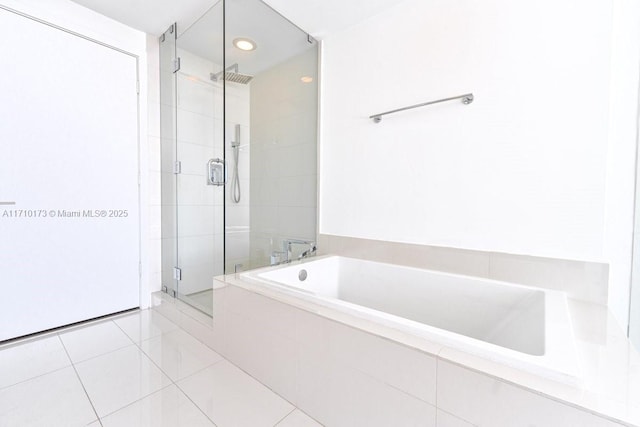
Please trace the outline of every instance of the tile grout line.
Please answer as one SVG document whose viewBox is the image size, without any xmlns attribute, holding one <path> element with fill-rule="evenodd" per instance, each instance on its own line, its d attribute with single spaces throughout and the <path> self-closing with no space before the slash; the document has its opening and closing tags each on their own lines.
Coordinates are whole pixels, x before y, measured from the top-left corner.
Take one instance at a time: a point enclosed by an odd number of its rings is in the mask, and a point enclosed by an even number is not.
<svg viewBox="0 0 640 427">
<path fill-rule="evenodd" d="M 137 400 L 125 406 L 126 407 L 138 402 L 156 393 L 157 392 L 174 385 L 180 393 L 182 393 L 205 417 L 208 420 L 212 423 L 214 427 L 218 427 L 207 415 L 187 394 L 178 384 L 177 381 L 175 381 L 154 361 L 144 352 L 140 345 L 144 340 L 140 339 L 139 343 L 134 341 L 134 346 L 135 344 L 143 355 L 148 358 L 150 362 L 160 370 L 171 382 L 171 384 Z M 181 326 L 172 321 L 160 313 L 159 314 L 166 319 L 177 326 L 178 328 L 171 331 L 163 332 L 149 339 L 155 338 L 178 330 L 181 330 L 191 336 L 188 332 L 184 330 Z M 178 381 L 180 381 L 191 376 L 199 373 L 223 360 L 221 359 L 194 373 L 193 374 Z M 126 333 L 116 322 L 116 326 L 126 335 Z M 124 408 L 124 407 L 113 412 L 112 413 L 116 412 Z"/>
<path fill-rule="evenodd" d="M 101 319 L 93 324 L 89 323 L 85 325 L 75 325 L 66 327 L 62 327 L 59 331 L 44 333 L 38 336 L 31 337 L 23 342 L 18 342 L 4 348 L 0 345 L 0 352 L 49 339 L 57 338 L 61 345 L 69 361 L 69 364 L 43 373 L 20 381 L 15 383 L 0 387 L 1 390 L 33 380 L 69 367 L 74 366 L 74 364 L 62 340 L 61 335 L 79 330 L 102 323 L 107 323 L 112 320 Z M 120 350 L 127 347 L 131 344 L 127 344 L 126 346 L 111 350 L 105 353 L 88 358 L 76 363 L 80 363 Z M 120 314 L 113 316 L 117 318 L 122 315 Z M 132 339 L 132 343 L 135 344 Z"/>
<path fill-rule="evenodd" d="M 223 361 L 225 361 L 245 374 L 254 380 L 284 401 L 290 404 L 294 408 L 275 424 L 277 425 L 293 412 L 299 408 L 295 405 L 270 388 L 265 385 L 250 374 L 230 361 L 227 357 L 210 347 L 204 342 L 190 333 L 180 325 L 161 313 L 156 311 L 153 307 L 151 310 L 159 314 L 178 326 L 178 328 L 188 335 L 193 338 L 208 349 L 213 351 L 221 357 L 221 359 L 197 371 L 190 375 L 175 382 L 174 383 L 183 394 L 215 425 L 215 422 L 208 417 L 202 410 L 180 386 L 178 382 L 194 376 L 218 364 Z M 174 307 L 179 313 L 188 317 L 192 320 L 202 325 L 199 321 L 188 314 L 182 311 L 178 307 Z"/>
<path fill-rule="evenodd" d="M 142 397 L 117 409 L 102 416 L 102 418 L 105 418 L 133 405 L 139 402 L 144 399 L 149 397 L 156 393 L 160 392 L 170 387 L 175 384 L 172 383 L 155 391 L 148 395 Z"/>
<path fill-rule="evenodd" d="M 479 426 L 467 420 L 466 419 L 452 413 L 451 412 L 440 409 L 439 408 L 439 412 L 442 412 L 447 414 L 450 415 L 450 416 L 462 421 L 472 427 L 479 427 Z"/>
<path fill-rule="evenodd" d="M 190 336 L 192 337 L 204 345 L 209 349 L 215 352 L 222 357 L 222 359 L 203 369 L 180 380 L 181 381 L 207 369 L 223 360 L 225 361 L 264 387 L 279 398 L 288 403 L 293 407 L 292 411 L 287 414 L 287 416 L 297 409 L 300 409 L 292 402 L 282 396 L 274 390 L 264 384 L 248 372 L 243 369 L 232 362 L 224 355 L 213 349 L 183 328 L 179 323 L 177 326 Z M 178 309 L 178 307 L 172 307 L 182 314 L 199 323 L 199 322 L 188 314 Z M 185 395 L 191 400 L 187 394 L 183 391 L 177 383 L 176 384 Z M 150 310 L 156 311 L 154 307 Z M 301 410 L 302 413 L 307 413 Z M 283 418 L 278 423 L 282 422 Z M 169 320 L 173 322 L 170 318 Z"/>
<path fill-rule="evenodd" d="M 110 351 L 78 362 L 79 363 L 83 363 L 90 360 L 113 353 L 120 350 L 127 348 L 131 346 L 135 346 L 139 351 L 171 381 L 171 384 L 170 384 L 144 396 L 142 396 L 138 399 L 103 416 L 102 418 L 106 417 L 125 408 L 146 398 L 168 387 L 175 384 L 171 378 L 143 351 L 138 342 L 132 339 L 115 321 L 114 319 L 108 320 L 113 323 L 131 342 L 131 344 Z M 67 351 L 67 354 L 72 363 L 72 365 L 78 376 L 79 377 L 74 363 L 71 359 Z M 102 427 L 102 422 L 100 417 L 98 415 L 98 420 Z M 156 336 L 160 336 L 169 332 L 164 332 Z M 94 413 L 95 411 L 97 416 L 97 412 L 94 407 Z M 61 336 L 59 338 L 62 343 Z M 93 407 L 90 397 L 89 399 Z M 82 384 L 83 388 L 84 390 L 84 384 Z M 139 311 L 137 314 L 141 313 Z M 141 339 L 140 343 L 143 341 Z M 66 352 L 66 346 L 65 349 Z M 86 388 L 85 391 L 86 394 Z"/>
<path fill-rule="evenodd" d="M 106 355 L 119 351 L 132 345 L 135 345 L 135 342 L 125 333 L 126 338 L 128 338 L 131 342 L 121 347 L 115 348 L 100 354 L 95 355 L 85 359 L 77 361 L 78 362 L 73 362 L 69 354 L 69 360 L 70 358 L 72 364 L 78 363 L 78 364 L 86 362 L 97 358 Z M 59 335 L 60 340 L 63 344 L 64 347 L 64 343 L 61 336 Z M 67 332 L 68 331 L 64 331 L 66 335 Z M 115 321 L 110 321 L 113 322 L 115 325 Z M 68 332 L 73 332 L 74 331 L 70 331 Z M 65 346 L 65 350 L 66 352 L 66 348 Z"/>
<path fill-rule="evenodd" d="M 201 409 L 192 399 L 180 386 L 179 384 L 175 383 L 174 384 L 179 392 L 183 394 L 205 417 L 205 418 L 211 422 L 214 427 L 217 427 L 217 424 Z M 212 365 L 209 366 L 209 367 L 214 365 L 219 362 L 217 362 Z M 198 373 L 200 372 L 202 371 L 198 371 Z"/>
<path fill-rule="evenodd" d="M 294 408 L 275 424 L 274 427 L 296 410 L 301 410 L 297 406 L 264 384 L 246 371 L 230 361 L 226 356 L 213 349 L 195 336 L 190 333 L 179 324 L 175 322 L 160 312 L 156 311 L 152 306 L 149 310 L 159 314 L 178 326 L 179 329 L 203 345 L 209 350 L 213 351 L 221 357 L 221 359 L 184 378 L 173 382 L 176 386 L 200 411 L 204 413 L 202 410 L 180 386 L 178 382 L 194 376 L 209 368 L 218 364 L 222 361 L 225 361 L 252 379 L 284 401 L 290 404 Z M 174 307 L 179 313 L 188 317 L 192 320 L 202 325 L 199 321 L 188 314 L 178 309 L 178 307 Z M 204 414 L 211 422 L 215 424 L 206 414 Z M 306 414 L 303 410 L 302 412 Z"/>
<path fill-rule="evenodd" d="M 136 400 L 109 413 L 103 416 L 106 417 L 115 413 L 119 411 L 143 400 L 151 396 L 156 393 L 161 391 L 173 385 L 177 386 L 173 380 L 167 375 L 165 371 L 152 360 L 143 350 L 140 346 L 143 340 L 137 342 L 134 340 L 114 321 L 114 323 L 118 329 L 122 331 L 132 342 L 135 347 L 139 350 L 141 354 L 145 357 L 155 366 L 160 370 L 160 372 L 170 380 L 170 384 L 143 396 L 141 396 Z M 165 334 L 163 333 L 157 335 L 158 336 Z"/>
<path fill-rule="evenodd" d="M 70 364 L 65 366 L 43 373 L 33 377 L 28 378 L 12 384 L 1 387 L 0 386 L 0 391 L 2 391 L 15 386 L 23 384 L 29 381 L 37 379 L 42 377 L 62 370 L 68 368 L 72 366 L 72 363 L 68 363 Z"/>
<path fill-rule="evenodd" d="M 288 413 L 275 423 L 273 427 L 277 427 L 277 426 L 294 412 L 297 410 L 297 407 L 293 406 L 295 407 Z"/>
<path fill-rule="evenodd" d="M 214 427 L 218 426 L 204 411 L 181 387 L 178 383 L 179 381 L 183 381 L 196 375 L 211 367 L 216 365 L 226 359 L 221 355 L 221 359 L 209 365 L 208 366 L 197 371 L 192 374 L 181 379 L 173 382 L 177 389 L 204 415 L 206 419 L 207 419 L 212 423 Z M 185 332 L 188 334 L 188 332 L 184 331 Z"/>
<path fill-rule="evenodd" d="M 71 365 L 82 388 L 88 400 L 95 415 L 100 426 L 103 427 L 103 425 L 99 415 L 98 414 L 93 403 L 78 372 L 75 365 L 68 352 L 64 343 L 59 334 L 57 334 L 58 339 L 60 342 L 71 363 Z"/>
</svg>

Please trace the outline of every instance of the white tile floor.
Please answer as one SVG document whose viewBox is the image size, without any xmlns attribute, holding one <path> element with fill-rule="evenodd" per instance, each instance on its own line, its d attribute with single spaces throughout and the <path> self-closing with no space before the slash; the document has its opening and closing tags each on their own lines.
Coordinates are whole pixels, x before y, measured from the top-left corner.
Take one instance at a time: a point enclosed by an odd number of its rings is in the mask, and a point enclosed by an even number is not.
<svg viewBox="0 0 640 427">
<path fill-rule="evenodd" d="M 123 426 L 130 427 L 145 426 L 154 427 L 245 426 L 312 427 L 320 425 L 302 412 L 157 312 L 146 310 L 11 344 L 0 346 L 0 426 L 15 427 L 29 426 L 64 427 L 80 426 L 101 427 Z"/>
</svg>

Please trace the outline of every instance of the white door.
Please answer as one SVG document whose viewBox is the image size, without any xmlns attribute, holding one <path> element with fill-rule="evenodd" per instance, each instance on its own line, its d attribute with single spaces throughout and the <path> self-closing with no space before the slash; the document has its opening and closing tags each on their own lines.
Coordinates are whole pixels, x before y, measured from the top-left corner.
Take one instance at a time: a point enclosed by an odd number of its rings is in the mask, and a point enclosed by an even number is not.
<svg viewBox="0 0 640 427">
<path fill-rule="evenodd" d="M 138 119 L 137 58 L 98 43 L 5 10 L 0 10 L 0 341 L 113 313 L 139 306 Z"/>
</svg>

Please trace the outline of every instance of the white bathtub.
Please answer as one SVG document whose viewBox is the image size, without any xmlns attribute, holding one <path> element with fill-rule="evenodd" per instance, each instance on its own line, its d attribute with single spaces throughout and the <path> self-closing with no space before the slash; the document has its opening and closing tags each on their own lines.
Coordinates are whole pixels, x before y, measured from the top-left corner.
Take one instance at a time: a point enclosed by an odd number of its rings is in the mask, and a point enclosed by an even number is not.
<svg viewBox="0 0 640 427">
<path fill-rule="evenodd" d="M 245 272 L 240 275 L 241 279 L 280 292 L 417 336 L 439 345 L 460 350 L 539 375 L 574 384 L 579 382 L 579 370 L 565 293 L 484 279 L 335 256 L 328 256 L 305 262 Z"/>
</svg>

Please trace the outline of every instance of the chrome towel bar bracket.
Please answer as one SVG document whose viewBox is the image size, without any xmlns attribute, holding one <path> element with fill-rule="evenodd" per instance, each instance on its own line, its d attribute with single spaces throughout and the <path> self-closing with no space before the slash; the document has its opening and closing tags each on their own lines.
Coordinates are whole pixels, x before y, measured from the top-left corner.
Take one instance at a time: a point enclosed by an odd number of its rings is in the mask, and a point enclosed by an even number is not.
<svg viewBox="0 0 640 427">
<path fill-rule="evenodd" d="M 443 99 L 427 102 L 414 105 L 385 112 L 369 116 L 375 123 L 379 123 L 382 121 L 382 117 L 386 115 L 408 110 L 421 107 L 438 103 L 461 99 L 462 103 L 466 105 L 471 104 L 474 100 L 474 95 L 471 93 L 462 95 Z"/>
</svg>

